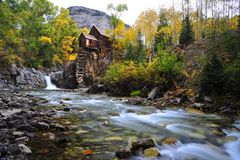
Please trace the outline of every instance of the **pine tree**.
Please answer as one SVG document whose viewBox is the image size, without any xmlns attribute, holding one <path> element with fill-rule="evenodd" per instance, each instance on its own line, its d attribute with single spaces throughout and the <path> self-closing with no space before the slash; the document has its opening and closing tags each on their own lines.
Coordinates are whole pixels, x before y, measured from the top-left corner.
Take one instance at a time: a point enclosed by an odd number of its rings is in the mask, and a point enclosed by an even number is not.
<svg viewBox="0 0 240 160">
<path fill-rule="evenodd" d="M 157 32 L 154 37 L 154 49 L 156 52 L 159 47 L 162 49 L 166 49 L 167 46 L 171 44 L 171 40 L 172 40 L 171 36 L 168 35 L 161 30 L 165 27 L 169 27 L 169 23 L 166 17 L 166 15 L 164 11 L 165 10 L 161 11 L 160 11 L 159 15 L 159 19 L 157 28 Z"/>
<path fill-rule="evenodd" d="M 193 41 L 194 43 L 194 34 L 193 27 L 190 20 L 189 16 L 187 15 L 185 19 L 184 18 L 182 28 L 179 39 L 179 43 L 183 45 L 192 43 Z"/>
<path fill-rule="evenodd" d="M 223 91 L 225 85 L 224 70 L 224 68 L 223 63 L 220 57 L 218 57 L 216 53 L 212 54 L 211 54 L 206 65 L 204 67 L 201 74 L 200 81 L 200 88 L 202 93 L 210 95 L 220 95 L 224 92 Z"/>
<path fill-rule="evenodd" d="M 138 32 L 137 45 L 135 46 L 131 44 L 132 43 L 127 44 L 126 49 L 126 53 L 125 60 L 130 60 L 138 62 L 143 62 L 145 59 L 144 46 L 142 38 L 142 35 L 140 31 Z"/>
</svg>

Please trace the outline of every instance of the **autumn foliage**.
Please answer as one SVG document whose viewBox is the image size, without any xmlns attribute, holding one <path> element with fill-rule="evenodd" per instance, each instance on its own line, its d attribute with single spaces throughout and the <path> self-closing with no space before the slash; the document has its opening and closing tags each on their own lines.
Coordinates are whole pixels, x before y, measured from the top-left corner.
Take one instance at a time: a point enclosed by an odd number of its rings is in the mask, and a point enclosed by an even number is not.
<svg viewBox="0 0 240 160">
<path fill-rule="evenodd" d="M 150 62 L 144 61 L 146 62 L 127 61 L 121 62 L 117 62 L 110 65 L 105 75 L 104 80 L 107 85 L 113 94 L 116 95 L 128 96 L 134 91 L 143 90 L 145 86 L 158 86 L 165 90 L 172 86 L 172 79 L 178 79 L 181 74 L 182 61 L 177 59 L 176 55 L 171 55 L 168 53 L 163 52 L 159 52 L 157 56 Z"/>
<path fill-rule="evenodd" d="M 75 60 L 78 46 L 76 41 L 81 31 L 77 28 L 77 24 L 70 18 L 68 10 L 63 8 L 59 9 L 47 0 L 41 0 L 26 1 L 28 0 L 18 1 L 14 0 L 12 1 L 2 1 L 0 5 L 0 23 L 5 25 L 0 27 L 0 59 L 1 65 L 5 65 L 13 63 L 20 63 L 26 66 L 40 68 L 45 67 L 49 67 L 57 63 L 63 64 L 64 62 L 69 61 Z"/>
</svg>

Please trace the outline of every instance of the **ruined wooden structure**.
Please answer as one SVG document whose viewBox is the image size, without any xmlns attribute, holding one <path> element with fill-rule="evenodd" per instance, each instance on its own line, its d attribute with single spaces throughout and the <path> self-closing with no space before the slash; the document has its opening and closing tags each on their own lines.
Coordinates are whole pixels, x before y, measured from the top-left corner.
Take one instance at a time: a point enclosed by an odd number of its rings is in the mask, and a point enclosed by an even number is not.
<svg viewBox="0 0 240 160">
<path fill-rule="evenodd" d="M 111 43 L 108 36 L 107 36 L 100 32 L 98 28 L 94 26 L 93 26 L 89 34 L 84 34 L 82 33 L 79 38 L 79 53 L 77 59 L 76 76 L 79 84 L 83 82 L 83 81 L 92 82 L 94 81 L 101 75 L 105 72 L 110 61 L 111 47 Z"/>
</svg>

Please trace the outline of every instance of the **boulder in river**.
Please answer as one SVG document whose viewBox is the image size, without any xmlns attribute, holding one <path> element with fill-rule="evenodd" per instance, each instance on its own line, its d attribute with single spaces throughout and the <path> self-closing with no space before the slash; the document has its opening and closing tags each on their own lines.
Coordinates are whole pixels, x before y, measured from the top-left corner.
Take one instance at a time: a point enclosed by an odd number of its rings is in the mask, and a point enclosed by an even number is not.
<svg viewBox="0 0 240 160">
<path fill-rule="evenodd" d="M 124 149 L 120 149 L 120 150 L 115 153 L 117 154 L 115 154 L 117 158 L 121 159 L 125 159 L 131 157 L 132 155 L 133 154 L 129 151 Z"/>
<path fill-rule="evenodd" d="M 146 157 L 155 157 L 160 156 L 160 153 L 156 147 L 155 149 L 155 140 L 151 138 L 147 138 L 149 139 L 139 139 L 132 142 L 130 146 L 132 147 L 128 148 L 125 148 L 127 149 L 122 148 L 118 151 L 116 153 L 116 157 L 120 159 L 124 159 L 128 158 L 132 156 L 137 156 L 144 155 Z"/>
<path fill-rule="evenodd" d="M 162 144 L 165 145 L 163 144 L 171 145 L 175 145 L 177 143 L 177 139 L 173 137 L 167 137 L 163 139 Z"/>
<path fill-rule="evenodd" d="M 107 91 L 107 87 L 103 84 L 93 84 L 88 88 L 90 89 L 86 92 L 93 94 L 97 94 L 102 93 Z"/>
<path fill-rule="evenodd" d="M 132 148 L 130 149 L 134 150 L 138 150 L 142 148 L 144 150 L 155 146 L 155 140 L 151 138 L 147 139 L 143 139 L 137 140 L 133 142 L 132 143 Z"/>
<path fill-rule="evenodd" d="M 152 148 L 145 149 L 144 152 L 144 157 L 159 157 L 160 155 L 160 151 L 155 147 L 150 147 Z"/>
</svg>

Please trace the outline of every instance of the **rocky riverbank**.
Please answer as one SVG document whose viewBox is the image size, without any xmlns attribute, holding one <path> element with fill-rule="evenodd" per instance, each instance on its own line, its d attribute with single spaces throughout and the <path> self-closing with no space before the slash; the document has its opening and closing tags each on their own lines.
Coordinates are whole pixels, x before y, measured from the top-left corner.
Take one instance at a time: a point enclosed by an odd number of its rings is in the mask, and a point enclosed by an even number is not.
<svg viewBox="0 0 240 160">
<path fill-rule="evenodd" d="M 159 109 L 166 109 L 166 107 L 181 107 L 186 109 L 190 111 L 198 111 L 207 113 L 228 114 L 235 115 L 239 115 L 240 111 L 240 103 L 238 99 L 235 99 L 231 97 L 216 97 L 200 96 L 202 95 L 192 93 L 191 89 L 178 89 L 174 90 L 170 90 L 165 93 L 162 97 L 158 98 L 152 98 L 132 97 L 128 98 L 128 103 L 132 104 L 141 105 L 149 105 L 154 106 Z"/>
<path fill-rule="evenodd" d="M 42 98 L 37 98 L 30 95 L 17 92 L 13 92 L 9 90 L 1 90 L 0 93 L 0 154 L 0 159 L 9 159 L 7 160 L 16 159 L 24 160 L 28 159 L 28 155 L 32 153 L 32 148 L 28 146 L 31 141 L 35 137 L 40 135 L 51 140 L 55 139 L 55 134 L 66 129 L 62 126 L 57 125 L 59 124 L 54 124 L 51 119 L 55 112 L 51 111 L 41 111 L 36 109 L 35 106 L 41 105 L 47 103 L 47 100 Z"/>
</svg>

